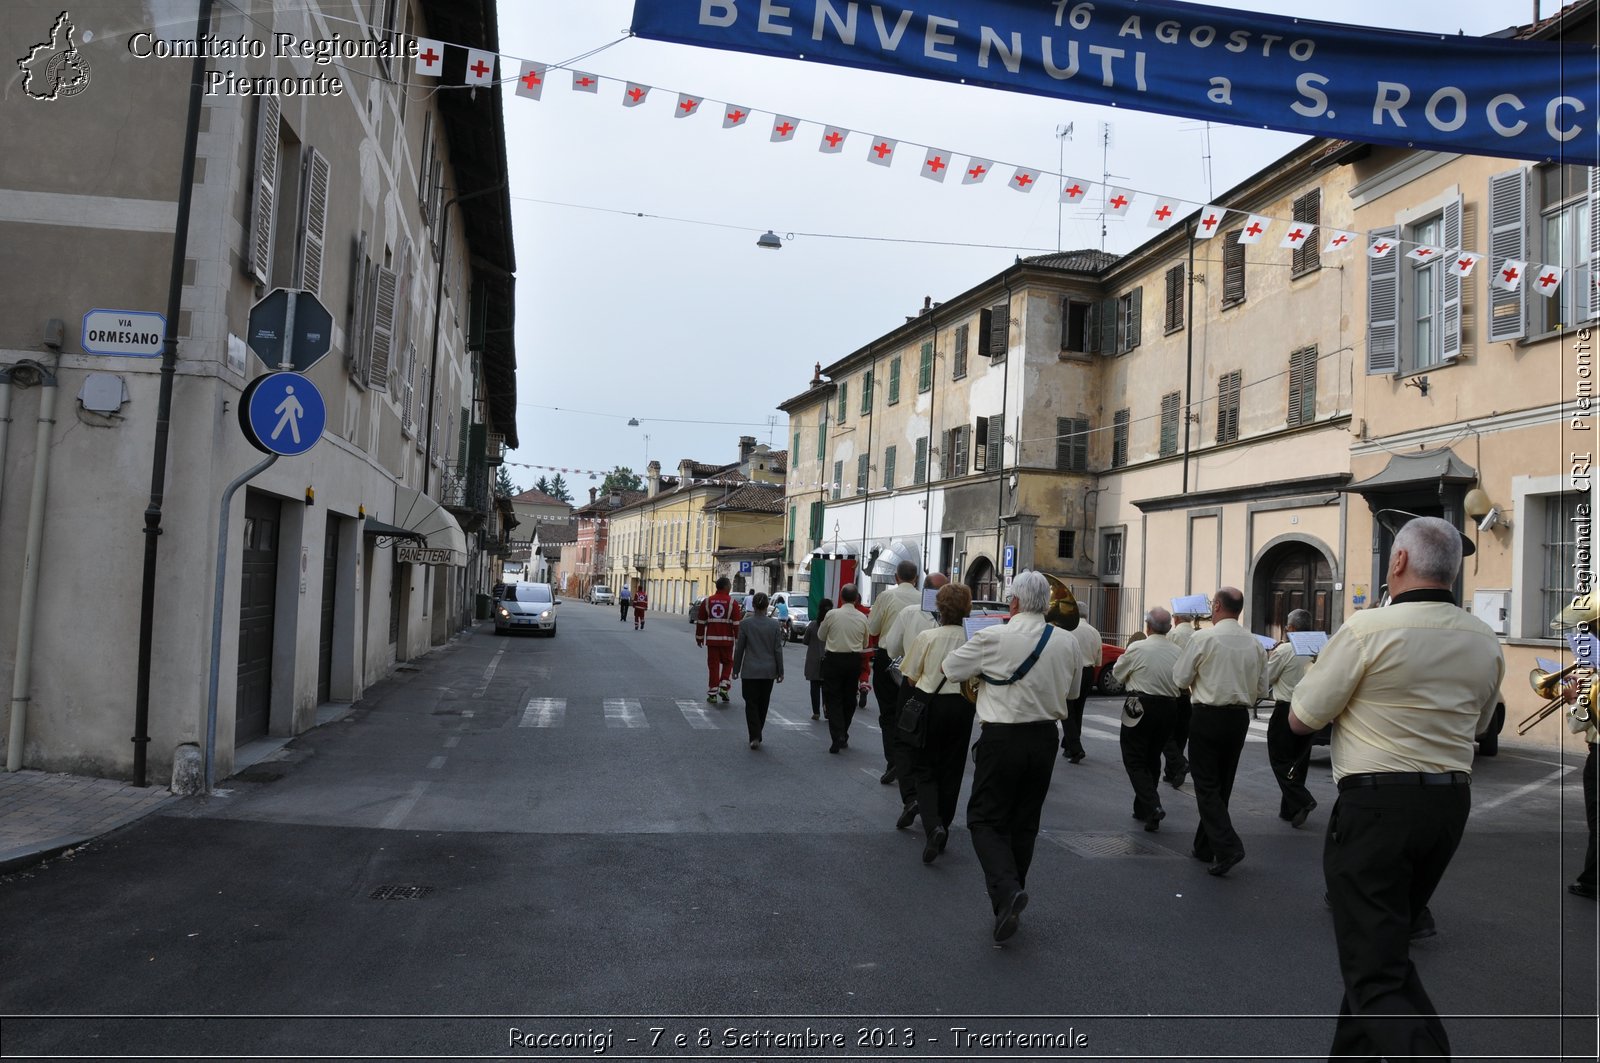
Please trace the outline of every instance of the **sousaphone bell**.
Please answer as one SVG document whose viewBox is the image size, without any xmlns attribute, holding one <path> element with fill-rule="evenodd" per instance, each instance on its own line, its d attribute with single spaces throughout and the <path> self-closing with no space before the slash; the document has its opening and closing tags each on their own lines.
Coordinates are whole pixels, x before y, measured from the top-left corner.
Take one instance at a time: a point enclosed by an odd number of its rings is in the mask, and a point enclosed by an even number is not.
<svg viewBox="0 0 1600 1063">
<path fill-rule="evenodd" d="M 1050 603 L 1046 613 L 1046 618 L 1049 623 L 1068 631 L 1074 631 L 1080 622 L 1079 606 L 1071 589 L 1059 578 L 1048 573 L 1044 573 L 1051 589 Z"/>
</svg>

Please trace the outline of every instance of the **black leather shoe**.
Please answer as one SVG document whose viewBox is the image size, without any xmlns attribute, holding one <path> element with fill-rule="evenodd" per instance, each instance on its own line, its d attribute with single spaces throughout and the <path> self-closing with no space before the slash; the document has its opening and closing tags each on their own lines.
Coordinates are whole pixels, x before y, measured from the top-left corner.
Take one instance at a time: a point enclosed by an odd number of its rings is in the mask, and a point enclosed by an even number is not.
<svg viewBox="0 0 1600 1063">
<path fill-rule="evenodd" d="M 1574 895 L 1586 898 L 1593 899 L 1597 897 L 1597 890 L 1594 885 L 1578 882 L 1568 885 L 1568 892 Z"/>
<path fill-rule="evenodd" d="M 993 937 L 996 942 L 1004 942 L 1013 936 L 1018 930 L 1020 913 L 1027 907 L 1028 895 L 1025 890 L 1018 890 L 1001 907 L 996 917 L 993 933 Z"/>
<path fill-rule="evenodd" d="M 1435 921 L 1429 908 L 1425 907 L 1413 921 L 1409 935 L 1410 940 L 1415 941 L 1433 937 L 1438 933 Z"/>
<path fill-rule="evenodd" d="M 831 754 L 838 754 L 841 748 L 840 744 L 836 741 L 830 745 L 828 752 Z"/>
<path fill-rule="evenodd" d="M 915 820 L 919 813 L 919 807 L 916 802 L 906 803 L 896 823 L 896 830 L 908 829 Z"/>
<path fill-rule="evenodd" d="M 1082 762 L 1086 757 L 1086 752 L 1082 751 L 1070 754 L 1064 754 L 1069 763 L 1076 764 Z"/>
<path fill-rule="evenodd" d="M 891 765 L 882 773 L 879 779 L 880 784 L 887 785 L 894 783 L 897 777 L 897 773 L 895 767 Z"/>
<path fill-rule="evenodd" d="M 1316 807 L 1314 803 L 1301 807 L 1289 820 L 1291 826 L 1298 829 L 1304 826 L 1312 810 Z"/>
<path fill-rule="evenodd" d="M 1218 877 L 1225 876 L 1244 859 L 1244 853 L 1240 852 L 1221 859 L 1211 865 L 1207 870 L 1210 875 Z"/>
<path fill-rule="evenodd" d="M 1158 832 L 1160 823 L 1166 816 L 1164 809 L 1158 808 L 1145 822 L 1145 830 L 1148 832 Z"/>
<path fill-rule="evenodd" d="M 927 839 L 922 854 L 922 863 L 931 865 L 944 849 L 947 836 L 947 830 L 943 825 L 934 829 Z"/>
<path fill-rule="evenodd" d="M 1181 789 L 1187 777 L 1187 773 L 1176 773 L 1178 774 L 1166 777 L 1165 781 L 1174 789 Z"/>
</svg>

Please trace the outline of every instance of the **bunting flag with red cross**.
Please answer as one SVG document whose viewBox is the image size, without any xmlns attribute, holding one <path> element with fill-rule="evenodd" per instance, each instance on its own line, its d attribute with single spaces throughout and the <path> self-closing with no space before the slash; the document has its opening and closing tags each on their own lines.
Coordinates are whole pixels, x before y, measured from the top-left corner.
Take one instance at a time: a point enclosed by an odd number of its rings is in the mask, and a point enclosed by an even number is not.
<svg viewBox="0 0 1600 1063">
<path fill-rule="evenodd" d="M 886 167 L 891 165 L 898 142 L 892 138 L 872 138 L 867 154 L 867 162 Z"/>
<path fill-rule="evenodd" d="M 1153 208 L 1148 223 L 1150 227 L 1161 227 L 1166 225 L 1176 216 L 1181 206 L 1180 201 L 1169 199 L 1158 199 Z"/>
<path fill-rule="evenodd" d="M 1082 202 L 1088 193 L 1092 183 L 1073 177 L 1065 177 L 1060 198 L 1061 202 L 1074 204 Z"/>
<path fill-rule="evenodd" d="M 1038 179 L 1039 170 L 1018 166 L 1008 184 L 1013 190 L 1025 193 L 1031 192 Z"/>
<path fill-rule="evenodd" d="M 1355 240 L 1358 234 L 1351 232 L 1339 230 L 1335 230 L 1330 233 L 1327 241 L 1322 250 L 1324 254 L 1331 254 L 1346 250 Z"/>
<path fill-rule="evenodd" d="M 1497 289 L 1509 292 L 1514 292 L 1518 290 L 1528 263 L 1524 261 L 1507 259 L 1493 276 L 1491 286 Z"/>
<path fill-rule="evenodd" d="M 929 148 L 920 171 L 922 177 L 938 182 L 942 184 L 949 169 L 949 153 L 933 148 Z"/>
<path fill-rule="evenodd" d="M 683 118 L 691 116 L 697 112 L 702 101 L 700 97 L 693 96 L 689 94 L 679 93 L 674 113 L 675 118 Z"/>
<path fill-rule="evenodd" d="M 1244 226 L 1238 231 L 1236 242 L 1240 244 L 1252 245 L 1261 241 L 1272 220 L 1264 215 L 1250 214 Z"/>
<path fill-rule="evenodd" d="M 493 84 L 497 58 L 496 53 L 468 48 L 464 79 L 464 84 L 476 86 L 485 86 Z"/>
<path fill-rule="evenodd" d="M 628 107 L 634 107 L 643 103 L 647 97 L 650 90 L 649 86 L 628 82 L 625 88 L 623 96 L 623 106 Z"/>
<path fill-rule="evenodd" d="M 572 87 L 574 91 L 593 93 L 598 93 L 599 79 L 594 75 L 574 70 L 572 74 Z"/>
<path fill-rule="evenodd" d="M 969 157 L 963 176 L 962 185 L 982 183 L 988 175 L 993 166 L 993 161 L 974 157 Z"/>
<path fill-rule="evenodd" d="M 1385 257 L 1393 251 L 1395 246 L 1395 242 L 1391 240 L 1377 240 L 1372 243 L 1367 250 L 1368 257 L 1375 259 L 1380 259 Z"/>
<path fill-rule="evenodd" d="M 770 142 L 783 142 L 792 141 L 799 125 L 798 120 L 787 116 L 775 116 L 770 138 Z"/>
<path fill-rule="evenodd" d="M 1420 245 L 1405 253 L 1405 257 L 1424 265 L 1440 259 L 1442 255 L 1443 249 L 1435 246 Z"/>
<path fill-rule="evenodd" d="M 1457 252 L 1450 262 L 1449 271 L 1456 276 L 1464 278 L 1470 275 L 1482 256 L 1474 252 Z"/>
<path fill-rule="evenodd" d="M 547 70 L 546 65 L 523 60 L 517 80 L 516 95 L 540 101 Z"/>
<path fill-rule="evenodd" d="M 1222 221 L 1227 213 L 1227 209 L 1214 205 L 1208 205 L 1201 212 L 1196 224 L 1196 239 L 1209 239 L 1214 237 L 1219 230 Z"/>
<path fill-rule="evenodd" d="M 821 153 L 834 154 L 841 153 L 843 144 L 848 135 L 849 131 L 840 127 L 826 125 L 818 146 Z"/>
<path fill-rule="evenodd" d="M 724 110 L 724 115 L 722 125 L 724 129 L 733 128 L 745 124 L 749 116 L 749 108 L 738 105 L 728 105 Z"/>
<path fill-rule="evenodd" d="M 442 73 L 446 47 L 444 42 L 419 37 L 416 42 L 417 46 L 415 65 L 415 73 L 422 76 L 439 77 Z"/>
<path fill-rule="evenodd" d="M 1549 265 L 1543 265 L 1537 272 L 1530 286 L 1532 291 L 1547 298 L 1552 297 L 1556 294 L 1559 288 L 1564 271 L 1560 267 Z"/>
<path fill-rule="evenodd" d="M 1106 190 L 1105 209 L 1107 214 L 1118 216 L 1124 216 L 1128 213 L 1134 198 L 1134 193 L 1130 190 L 1109 186 Z"/>
<path fill-rule="evenodd" d="M 1278 245 L 1282 248 L 1297 250 L 1311 239 L 1316 227 L 1308 223 L 1300 222 L 1291 222 L 1288 230 Z"/>
</svg>

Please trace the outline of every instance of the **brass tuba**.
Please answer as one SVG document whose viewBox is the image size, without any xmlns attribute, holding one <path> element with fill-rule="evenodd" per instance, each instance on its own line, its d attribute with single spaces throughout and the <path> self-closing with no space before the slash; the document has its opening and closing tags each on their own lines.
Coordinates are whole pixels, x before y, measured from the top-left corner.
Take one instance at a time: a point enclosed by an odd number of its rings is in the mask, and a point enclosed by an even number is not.
<svg viewBox="0 0 1600 1063">
<path fill-rule="evenodd" d="M 1068 631 L 1074 631 L 1080 622 L 1080 612 L 1075 596 L 1068 586 L 1057 577 L 1048 573 L 1043 573 L 1051 588 L 1051 600 L 1045 615 L 1049 623 Z"/>
</svg>

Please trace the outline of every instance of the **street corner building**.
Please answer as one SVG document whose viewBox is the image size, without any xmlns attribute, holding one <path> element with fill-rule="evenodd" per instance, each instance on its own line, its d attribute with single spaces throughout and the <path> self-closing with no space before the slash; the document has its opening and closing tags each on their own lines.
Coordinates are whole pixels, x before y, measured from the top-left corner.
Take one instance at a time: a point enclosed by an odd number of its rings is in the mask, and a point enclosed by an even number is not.
<svg viewBox="0 0 1600 1063">
<path fill-rule="evenodd" d="M 1085 249 L 1031 256 L 951 297 L 908 308 L 904 324 L 843 355 L 818 358 L 809 386 L 778 406 L 791 418 L 784 577 L 788 590 L 808 590 L 812 558 L 843 552 L 866 566 L 865 597 L 893 583 L 893 565 L 872 559 L 908 556 L 967 585 L 977 600 L 1002 600 L 1013 575 L 1030 567 L 1061 577 L 1104 639 L 1125 645 L 1147 608 L 1230 584 L 1244 590 L 1246 627 L 1280 639 L 1290 610 L 1309 609 L 1316 630 L 1332 633 L 1352 611 L 1379 605 L 1394 531 L 1376 518 L 1386 508 L 1447 518 L 1477 545 L 1455 588 L 1460 600 L 1500 634 L 1510 677 L 1502 690 L 1508 729 L 1543 702 L 1521 677 L 1567 648 L 1550 624 L 1574 595 L 1590 589 L 1595 431 L 1591 332 L 1600 313 L 1600 169 L 1314 138 L 1224 192 L 1203 210 L 1142 202 L 1159 232 L 1124 255 Z M 1586 0 L 1501 37 L 1594 41 L 1597 4 Z M 1555 717 L 1530 730 L 1530 740 L 1552 747 L 1574 741 Z"/>
<path fill-rule="evenodd" d="M 420 36 L 497 49 L 493 0 L 308 1 L 288 6 L 190 3 L 210 18 L 199 34 L 208 87 L 198 95 L 186 241 L 175 257 L 197 36 L 192 14 L 146 25 L 156 7 L 90 0 L 62 8 L 24 0 L 6 6 L 7 59 L 27 58 L 0 102 L 9 150 L 0 165 L 0 397 L 16 430 L 0 433 L 0 682 L 14 691 L 1 735 L 9 766 L 128 779 L 143 743 L 152 782 L 165 782 L 180 748 L 205 742 L 213 601 L 222 562 L 216 776 L 231 774 L 237 748 L 262 736 L 292 736 L 315 724 L 319 705 L 344 703 L 470 623 L 479 595 L 490 589 L 511 513 L 493 497 L 493 468 L 515 444 L 514 255 L 499 86 L 427 93 L 402 45 Z M 295 292 L 302 325 L 318 303 L 327 313 L 326 356 L 301 368 L 326 407 L 326 426 L 306 453 L 282 458 L 233 494 L 219 551 L 224 489 L 262 459 L 240 430 L 240 399 L 250 381 L 279 368 L 266 341 L 295 346 L 250 314 L 277 289 Z M 148 743 L 134 742 L 147 520 L 161 435 L 168 446 L 149 617 Z M 395 43 L 323 64 L 311 39 L 329 25 L 350 41 Z M 177 354 L 170 384 L 170 425 L 158 432 L 163 383 L 162 335 L 171 316 Z M 304 88 L 319 73 L 342 84 L 338 93 Z"/>
</svg>

